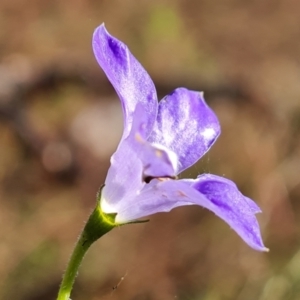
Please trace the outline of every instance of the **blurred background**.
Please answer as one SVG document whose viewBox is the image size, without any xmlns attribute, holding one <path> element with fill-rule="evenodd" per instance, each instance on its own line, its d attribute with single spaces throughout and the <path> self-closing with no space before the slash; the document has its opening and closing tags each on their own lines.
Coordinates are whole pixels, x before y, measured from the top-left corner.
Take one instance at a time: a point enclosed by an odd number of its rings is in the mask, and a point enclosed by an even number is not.
<svg viewBox="0 0 300 300">
<path fill-rule="evenodd" d="M 126 226 L 114 230 L 93 245 L 82 264 L 71 299 L 186 300 L 261 300 L 300 299 L 300 244 L 299 233 L 300 211 L 300 38 L 300 2 L 295 0 L 236 1 L 180 0 L 106 0 L 94 1 L 80 0 L 50 1 L 0 0 L 0 298 L 4 300 L 55 300 L 62 274 L 77 237 L 94 206 L 96 192 L 105 179 L 110 157 L 116 147 L 122 131 L 123 123 L 120 104 L 114 91 L 94 59 L 91 47 L 91 39 L 94 28 L 104 21 L 111 33 L 126 43 L 154 80 L 160 98 L 180 86 L 205 92 L 206 100 L 219 117 L 223 133 L 209 153 L 183 175 L 189 177 L 206 172 L 224 176 L 236 182 L 243 193 L 252 198 L 261 206 L 263 213 L 258 216 L 266 246 L 270 248 L 270 253 L 259 253 L 248 247 L 226 224 L 211 213 L 199 207 L 182 207 L 169 213 L 152 216 L 149 223 Z"/>
</svg>

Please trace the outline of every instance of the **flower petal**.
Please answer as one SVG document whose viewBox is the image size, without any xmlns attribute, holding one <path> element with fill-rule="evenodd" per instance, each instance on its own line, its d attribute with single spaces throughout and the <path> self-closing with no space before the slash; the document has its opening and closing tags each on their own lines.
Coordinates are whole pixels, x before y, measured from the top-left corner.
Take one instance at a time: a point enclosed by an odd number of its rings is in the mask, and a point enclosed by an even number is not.
<svg viewBox="0 0 300 300">
<path fill-rule="evenodd" d="M 119 209 L 120 205 L 124 199 L 130 199 L 136 197 L 136 192 L 143 188 L 144 183 L 142 180 L 143 166 L 141 160 L 137 158 L 133 151 L 131 144 L 126 138 L 119 145 L 118 149 L 111 158 L 111 164 L 105 181 L 105 185 L 102 190 L 101 199 L 101 208 L 103 212 L 108 213 L 116 213 Z"/>
<path fill-rule="evenodd" d="M 119 211 L 121 204 L 129 198 L 131 199 L 135 197 L 140 191 L 146 183 L 158 177 L 174 178 L 176 174 L 177 156 L 169 150 L 157 145 L 153 145 L 143 139 L 143 131 L 137 131 L 136 123 L 134 119 L 133 125 L 133 129 L 128 137 L 121 142 L 117 150 L 111 158 L 111 165 L 106 179 L 105 186 L 102 191 L 102 197 L 101 208 L 106 213 L 114 213 Z M 142 123 L 140 127 L 144 127 Z"/>
<path fill-rule="evenodd" d="M 187 183 L 175 180 L 165 179 L 161 178 L 159 179 L 154 179 L 148 184 L 146 184 L 141 192 L 137 194 L 135 198 L 128 199 L 123 199 L 122 204 L 119 209 L 116 218 L 116 222 L 123 223 L 131 221 L 154 214 L 160 212 L 168 212 L 174 208 L 185 205 L 191 205 L 195 203 L 189 202 L 188 198 L 181 199 L 181 190 L 186 189 L 193 191 Z"/>
<path fill-rule="evenodd" d="M 212 211 L 230 225 L 248 245 L 257 250 L 263 251 L 267 251 L 263 244 L 258 223 L 255 216 L 254 211 L 257 211 L 257 207 L 251 199 L 246 198 L 239 192 L 234 183 L 221 177 L 210 175 L 208 176 L 204 175 L 195 180 L 190 179 L 186 180 L 154 180 L 144 187 L 140 194 L 131 199 L 124 199 L 116 217 L 116 221 L 121 223 L 126 222 L 150 215 L 159 212 L 166 212 L 176 207 L 195 204 L 202 206 Z"/>
<path fill-rule="evenodd" d="M 126 199 L 134 199 L 138 193 L 142 190 L 146 183 L 156 178 L 171 178 L 175 176 L 175 172 L 172 162 L 168 153 L 162 149 L 156 148 L 149 145 L 142 145 L 141 149 L 147 147 L 149 149 L 133 152 L 132 145 L 125 139 L 111 159 L 111 166 L 109 169 L 102 193 L 101 207 L 104 213 L 117 213 L 125 203 L 126 206 Z"/>
<path fill-rule="evenodd" d="M 133 120 L 132 129 L 128 139 L 133 150 L 133 154 L 137 157 L 142 161 L 144 167 L 143 176 L 158 177 L 175 177 L 177 172 L 178 158 L 176 154 L 163 146 L 149 143 L 146 139 L 145 127 L 145 123 L 140 118 L 136 118 Z M 136 111 L 136 115 L 140 115 L 140 111 L 142 111 L 142 108 L 140 104 L 137 104 Z"/>
<path fill-rule="evenodd" d="M 118 94 L 122 103 L 124 118 L 124 126 L 123 139 L 129 134 L 133 120 L 136 116 L 134 114 L 137 103 L 141 104 L 143 108 L 138 117 L 144 120 L 146 127 L 145 127 L 147 136 L 150 134 L 157 114 L 157 97 L 155 87 L 149 75 L 145 70 L 130 52 L 126 45 L 108 33 L 103 23 L 94 32 L 92 45 L 95 56 L 98 62 Z"/>
<path fill-rule="evenodd" d="M 240 236 L 248 244 L 255 249 L 263 251 L 267 251 L 268 249 L 264 247 L 260 232 L 259 225 L 255 216 L 255 214 L 261 211 L 259 207 L 250 198 L 243 196 L 234 183 L 227 179 L 215 175 L 207 174 L 203 174 L 197 178 L 191 186 L 205 196 L 211 202 L 211 207 L 206 207 L 209 209 L 229 224 Z"/>
<path fill-rule="evenodd" d="M 178 88 L 171 94 L 167 96 L 159 103 L 158 114 L 153 130 L 148 140 L 155 143 L 160 144 L 171 150 L 177 154 L 179 158 L 179 167 L 178 171 L 180 172 L 192 165 L 202 157 L 210 148 L 220 134 L 220 126 L 217 118 L 213 111 L 208 107 L 204 100 L 202 93 L 188 90 L 184 88 Z"/>
</svg>

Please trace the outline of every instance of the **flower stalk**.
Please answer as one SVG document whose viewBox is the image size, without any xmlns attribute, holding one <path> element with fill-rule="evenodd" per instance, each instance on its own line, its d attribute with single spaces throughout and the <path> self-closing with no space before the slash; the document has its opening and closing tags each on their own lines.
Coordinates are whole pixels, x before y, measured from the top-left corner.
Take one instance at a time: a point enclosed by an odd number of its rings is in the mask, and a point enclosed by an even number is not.
<svg viewBox="0 0 300 300">
<path fill-rule="evenodd" d="M 105 214 L 101 211 L 100 204 L 100 194 L 99 194 L 96 207 L 90 216 L 76 244 L 72 254 L 70 258 L 69 262 L 61 283 L 58 295 L 57 300 L 69 300 L 69 299 L 76 276 L 77 276 L 79 267 L 85 255 L 85 254 L 92 244 L 105 234 L 118 225 L 114 222 L 115 216 L 114 214 Z"/>
</svg>

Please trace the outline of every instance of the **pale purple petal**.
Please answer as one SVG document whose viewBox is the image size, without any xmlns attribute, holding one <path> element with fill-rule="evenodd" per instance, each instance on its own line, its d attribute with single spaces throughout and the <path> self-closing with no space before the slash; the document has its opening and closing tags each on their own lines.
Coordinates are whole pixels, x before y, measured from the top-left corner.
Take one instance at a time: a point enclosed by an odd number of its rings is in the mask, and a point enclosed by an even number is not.
<svg viewBox="0 0 300 300">
<path fill-rule="evenodd" d="M 168 153 L 161 149 L 154 147 L 147 143 L 146 144 L 142 144 L 140 149 L 133 149 L 131 144 L 126 138 L 120 145 L 117 152 L 111 157 L 111 163 L 102 193 L 102 198 L 101 207 L 104 213 L 115 213 L 120 211 L 120 207 L 126 203 L 126 199 L 134 199 L 139 192 L 147 184 L 145 183 L 154 179 L 152 178 L 170 178 L 175 176 L 174 166 Z"/>
<path fill-rule="evenodd" d="M 142 119 L 136 117 L 133 121 L 131 133 L 127 139 L 131 145 L 132 149 L 132 155 L 141 160 L 143 165 L 143 177 L 175 177 L 177 170 L 178 162 L 178 158 L 176 154 L 170 150 L 160 145 L 152 144 L 146 140 L 145 127 L 146 126 Z M 139 116 L 142 109 L 141 105 L 139 103 L 136 108 L 136 116 Z"/>
<path fill-rule="evenodd" d="M 143 190 L 133 199 L 124 199 L 120 207 L 116 219 L 117 222 L 125 222 L 143 217 L 159 212 L 166 212 L 176 207 L 195 204 L 209 209 L 226 222 L 235 230 L 248 245 L 257 250 L 264 251 L 268 250 L 264 246 L 260 234 L 259 225 L 253 212 L 253 205 L 249 203 L 249 198 L 245 198 L 237 189 L 234 185 L 220 177 L 216 176 L 206 180 L 203 178 L 199 178 L 195 180 L 152 180 L 149 185 L 144 186 Z"/>
<path fill-rule="evenodd" d="M 150 134 L 157 114 L 157 97 L 155 87 L 149 75 L 131 53 L 125 44 L 109 34 L 103 24 L 94 31 L 92 46 L 95 56 L 99 64 L 114 87 L 120 98 L 122 105 L 124 116 L 124 126 L 123 139 L 129 134 L 133 120 L 136 116 L 134 114 L 137 103 L 139 103 L 143 108 L 143 110 L 139 112 L 139 118 L 144 120 L 146 124 L 145 128 L 147 137 Z"/>
<path fill-rule="evenodd" d="M 102 210 L 106 213 L 118 212 L 120 207 L 125 200 L 134 198 L 138 192 L 142 189 L 146 182 L 150 181 L 154 178 L 161 177 L 174 178 L 176 174 L 177 156 L 172 152 L 157 145 L 153 145 L 143 139 L 143 133 L 133 130 L 128 137 L 121 142 L 117 150 L 111 158 L 111 165 L 109 169 L 105 184 L 105 186 L 102 191 Z M 135 130 L 135 121 L 132 126 Z"/>
<path fill-rule="evenodd" d="M 171 150 L 177 154 L 179 158 L 179 166 L 178 173 L 192 165 L 202 157 L 210 148 L 220 134 L 220 126 L 217 118 L 213 111 L 208 107 L 204 100 L 202 93 L 188 90 L 184 88 L 178 88 L 171 94 L 167 96 L 159 103 L 158 114 L 153 131 L 148 140 L 152 142 L 160 144 Z"/>
<path fill-rule="evenodd" d="M 210 201 L 212 206 L 208 208 L 225 221 L 240 235 L 242 239 L 255 249 L 265 251 L 267 251 L 263 244 L 258 223 L 254 213 L 261 212 L 259 208 L 250 198 L 243 196 L 234 183 L 227 179 L 215 175 L 205 174 L 198 177 L 191 186 L 205 196 Z"/>
<path fill-rule="evenodd" d="M 102 195 L 101 206 L 102 210 L 106 213 L 116 213 L 119 209 L 119 205 L 126 199 L 130 199 L 136 197 L 136 192 L 140 190 L 144 185 L 142 178 L 143 170 L 143 166 L 141 160 L 134 155 L 132 147 L 128 139 L 124 139 L 120 144 L 117 150 L 111 158 L 111 165 L 108 171 L 104 187 L 102 191 Z"/>
<path fill-rule="evenodd" d="M 198 185 L 203 182 L 207 183 L 208 182 L 216 182 L 219 186 L 221 183 L 225 186 L 231 186 L 231 191 L 235 191 L 241 195 L 241 194 L 238 189 L 238 188 L 234 182 L 226 178 L 219 176 L 211 174 L 202 174 L 198 176 L 196 180 L 192 179 L 190 181 L 191 183 L 195 183 L 195 181 L 196 181 Z M 245 199 L 245 205 L 247 205 L 250 212 L 254 214 L 261 213 L 261 210 L 259 206 L 251 199 L 245 196 L 242 197 Z M 188 179 L 184 180 L 188 182 Z"/>
<path fill-rule="evenodd" d="M 189 201 L 187 197 L 182 199 L 181 194 L 181 190 L 186 189 L 193 191 L 185 182 L 174 180 L 166 179 L 160 178 L 162 179 L 153 179 L 150 183 L 145 185 L 143 189 L 137 194 L 135 198 L 128 198 L 123 200 L 121 205 L 116 218 L 116 222 L 124 223 L 151 215 L 160 212 L 168 212 L 174 208 L 185 205 L 193 205 L 194 203 Z"/>
<path fill-rule="evenodd" d="M 150 177 L 169 177 L 173 178 L 176 177 L 178 159 L 175 153 L 158 145 L 154 145 L 142 139 L 141 134 L 135 133 L 134 145 L 132 141 L 132 145 L 134 148 L 136 157 L 142 161 L 143 167 L 143 178 Z"/>
<path fill-rule="evenodd" d="M 262 211 L 260 207 L 251 199 L 245 196 L 244 195 L 244 199 L 248 202 L 249 208 L 252 212 L 254 214 L 261 213 Z"/>
</svg>

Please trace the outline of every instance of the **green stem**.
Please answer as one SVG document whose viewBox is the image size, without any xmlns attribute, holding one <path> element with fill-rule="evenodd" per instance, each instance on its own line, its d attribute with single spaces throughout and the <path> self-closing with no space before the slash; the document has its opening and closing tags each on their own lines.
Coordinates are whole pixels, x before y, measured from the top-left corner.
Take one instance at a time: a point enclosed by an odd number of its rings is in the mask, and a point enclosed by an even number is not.
<svg viewBox="0 0 300 300">
<path fill-rule="evenodd" d="M 116 215 L 112 214 L 110 215 L 102 213 L 99 205 L 99 201 L 97 201 L 97 205 L 95 209 L 92 213 L 87 222 L 77 242 L 72 254 L 63 278 L 59 291 L 58 295 L 57 300 L 68 300 L 77 274 L 78 273 L 78 269 L 82 261 L 85 254 L 91 245 L 97 240 L 112 229 L 117 226 L 114 221 Z"/>
</svg>

